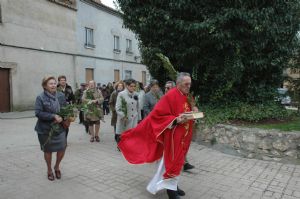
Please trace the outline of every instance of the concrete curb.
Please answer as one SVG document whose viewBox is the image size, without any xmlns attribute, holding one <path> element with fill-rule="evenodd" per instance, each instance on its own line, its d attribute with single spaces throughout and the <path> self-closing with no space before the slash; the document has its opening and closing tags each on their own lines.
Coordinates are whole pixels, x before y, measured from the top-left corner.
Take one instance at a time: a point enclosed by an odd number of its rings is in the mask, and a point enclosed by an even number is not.
<svg viewBox="0 0 300 199">
<path fill-rule="evenodd" d="M 35 117 L 34 111 L 32 110 L 28 111 L 18 112 L 10 112 L 4 113 L 0 113 L 0 119 L 16 119 L 31 118 Z"/>
</svg>

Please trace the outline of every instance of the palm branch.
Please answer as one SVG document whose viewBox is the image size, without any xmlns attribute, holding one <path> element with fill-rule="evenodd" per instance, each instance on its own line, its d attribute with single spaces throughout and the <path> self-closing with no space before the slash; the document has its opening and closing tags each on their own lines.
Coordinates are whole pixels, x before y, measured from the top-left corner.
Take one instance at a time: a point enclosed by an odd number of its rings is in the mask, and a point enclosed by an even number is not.
<svg viewBox="0 0 300 199">
<path fill-rule="evenodd" d="M 170 62 L 169 58 L 164 55 L 161 53 L 157 53 L 156 55 L 160 58 L 163 64 L 163 66 L 168 72 L 168 76 L 174 81 L 175 81 L 178 73 L 175 69 L 171 62 Z"/>
</svg>

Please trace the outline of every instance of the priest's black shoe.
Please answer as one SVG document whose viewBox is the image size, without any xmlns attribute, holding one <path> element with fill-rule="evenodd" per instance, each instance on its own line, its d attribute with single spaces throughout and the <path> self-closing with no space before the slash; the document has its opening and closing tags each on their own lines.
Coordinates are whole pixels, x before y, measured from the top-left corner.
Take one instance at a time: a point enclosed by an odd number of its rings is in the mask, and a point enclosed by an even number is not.
<svg viewBox="0 0 300 199">
<path fill-rule="evenodd" d="M 171 190 L 167 189 L 167 194 L 169 198 L 170 199 L 180 199 L 180 196 L 178 195 L 178 191 Z"/>
<path fill-rule="evenodd" d="M 177 194 L 180 196 L 185 196 L 185 192 L 178 187 L 177 188 Z"/>
<path fill-rule="evenodd" d="M 194 168 L 195 168 L 195 167 L 187 162 L 184 164 L 184 166 L 183 170 L 185 171 L 190 170 Z"/>
</svg>

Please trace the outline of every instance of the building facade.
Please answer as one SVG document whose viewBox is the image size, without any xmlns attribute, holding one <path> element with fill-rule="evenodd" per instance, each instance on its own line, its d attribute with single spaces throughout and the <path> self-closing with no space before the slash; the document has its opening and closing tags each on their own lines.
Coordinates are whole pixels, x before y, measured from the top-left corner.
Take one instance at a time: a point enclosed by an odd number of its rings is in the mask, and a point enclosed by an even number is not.
<svg viewBox="0 0 300 199">
<path fill-rule="evenodd" d="M 76 75 L 77 79 L 76 82 L 85 82 L 90 79 L 95 79 L 97 83 L 105 84 L 123 79 L 133 78 L 144 83 L 147 83 L 147 76 L 149 76 L 145 66 L 140 63 L 140 53 L 138 47 L 138 42 L 134 33 L 123 27 L 123 21 L 120 14 L 116 11 L 92 0 L 78 0 L 77 23 L 77 49 L 80 56 L 76 56 Z"/>
<path fill-rule="evenodd" d="M 33 108 L 35 99 L 38 93 L 42 92 L 41 83 L 42 78 L 46 75 L 52 75 L 57 76 L 63 74 L 67 76 L 68 83 L 74 88 L 82 82 L 86 82 L 91 79 L 95 79 L 97 83 L 107 83 L 130 77 L 146 82 L 149 75 L 144 65 L 140 64 L 140 57 L 138 49 L 138 43 L 133 33 L 128 30 L 123 28 L 123 22 L 118 12 L 101 4 L 99 0 L 0 0 L 0 112 L 24 110 Z M 128 45 L 127 54 L 126 51 L 126 45 Z"/>
</svg>

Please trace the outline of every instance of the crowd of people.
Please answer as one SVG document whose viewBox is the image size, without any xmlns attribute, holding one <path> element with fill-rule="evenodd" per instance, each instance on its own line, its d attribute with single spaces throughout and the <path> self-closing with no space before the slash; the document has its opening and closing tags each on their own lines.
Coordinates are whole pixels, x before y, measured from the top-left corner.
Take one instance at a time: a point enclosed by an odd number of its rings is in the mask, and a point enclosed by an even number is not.
<svg viewBox="0 0 300 199">
<path fill-rule="evenodd" d="M 172 89 L 178 91 L 174 96 L 180 95 L 185 96 L 181 100 L 186 101 L 190 86 L 190 82 L 186 83 L 188 90 L 185 91 L 181 81 L 186 77 L 190 78 L 189 74 L 184 74 L 178 77 L 176 84 L 172 81 L 166 82 L 162 90 L 158 81 L 154 79 L 145 87 L 141 82 L 131 79 L 101 85 L 92 80 L 87 83 L 80 84 L 80 87 L 74 93 L 71 86 L 67 84 L 67 78 L 63 75 L 59 76 L 57 80 L 52 76 L 45 77 L 42 81 L 43 92 L 37 97 L 35 107 L 35 113 L 38 120 L 35 129 L 37 131 L 38 137 L 45 159 L 47 166 L 47 176 L 50 181 L 61 178 L 60 163 L 64 156 L 67 145 L 67 138 L 69 130 L 69 124 L 58 114 L 63 107 L 69 104 L 79 105 L 85 108 L 79 108 L 79 122 L 85 126 L 86 133 L 90 134 L 90 142 L 100 142 L 100 125 L 106 115 L 111 115 L 111 125 L 114 132 L 115 140 L 119 145 L 118 149 L 126 156 L 127 149 L 124 145 L 124 141 L 128 140 L 125 135 L 132 129 L 138 129 L 139 126 L 148 125 L 150 119 L 160 119 L 163 121 L 167 117 L 161 118 L 160 112 L 163 114 L 169 114 L 176 109 L 177 115 L 171 117 L 172 121 L 167 120 L 169 125 L 168 129 L 172 129 L 175 125 L 179 126 L 184 123 L 190 124 L 178 116 L 183 110 L 178 111 L 176 106 L 174 110 L 168 110 L 169 107 L 163 106 L 164 111 L 155 109 L 161 109 L 161 105 L 155 106 L 160 103 L 164 103 Z M 176 188 L 171 188 L 165 187 L 168 191 L 169 198 L 177 198 L 185 194 L 178 187 L 176 182 Z M 53 128 L 53 123 L 68 124 L 59 126 L 58 133 L 53 134 L 49 143 L 50 132 Z M 148 186 L 148 191 L 155 194 L 159 189 L 152 184 L 159 178 L 155 177 Z M 182 167 L 184 172 L 195 167 L 188 163 L 186 159 L 186 150 Z M 58 152 L 53 174 L 51 162 L 53 152 Z M 170 163 L 162 161 L 159 168 Z M 155 125 L 151 123 L 149 128 L 153 129 Z M 161 175 L 162 170 L 160 169 L 157 175 Z M 195 107 L 190 107 L 184 111 L 193 109 Z M 166 131 L 165 125 L 162 130 Z M 158 156 L 163 160 L 165 157 Z M 167 102 L 166 106 L 172 103 Z M 167 154 L 166 150 L 162 153 Z M 191 105 L 185 105 L 186 107 Z"/>
</svg>

